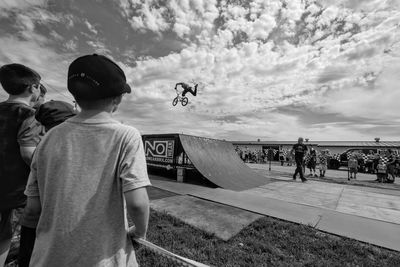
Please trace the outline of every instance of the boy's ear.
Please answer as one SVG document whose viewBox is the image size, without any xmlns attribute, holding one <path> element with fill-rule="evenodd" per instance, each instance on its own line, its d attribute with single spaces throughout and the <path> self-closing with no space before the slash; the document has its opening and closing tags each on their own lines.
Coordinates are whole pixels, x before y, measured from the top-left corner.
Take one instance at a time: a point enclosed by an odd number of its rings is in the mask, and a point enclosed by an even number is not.
<svg viewBox="0 0 400 267">
<path fill-rule="evenodd" d="M 112 99 L 112 104 L 116 106 L 117 106 L 121 103 L 122 99 L 122 96 L 124 95 L 119 95 L 121 96 L 117 96 Z"/>
<path fill-rule="evenodd" d="M 117 106 L 118 105 L 121 103 L 123 95 L 120 95 L 114 98 L 114 102 Z"/>
<path fill-rule="evenodd" d="M 31 95 L 33 92 L 33 86 L 35 85 L 30 84 L 32 85 L 27 85 L 26 88 L 25 92 L 26 91 L 28 91 Z"/>
</svg>

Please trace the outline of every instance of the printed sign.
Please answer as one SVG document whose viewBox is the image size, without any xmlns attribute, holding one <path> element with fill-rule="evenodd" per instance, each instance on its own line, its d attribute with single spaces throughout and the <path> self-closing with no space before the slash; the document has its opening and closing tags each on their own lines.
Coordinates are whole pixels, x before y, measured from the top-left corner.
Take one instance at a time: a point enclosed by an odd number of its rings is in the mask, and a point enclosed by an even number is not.
<svg viewBox="0 0 400 267">
<path fill-rule="evenodd" d="M 148 161 L 163 163 L 173 163 L 174 149 L 174 140 L 160 140 L 150 139 L 146 140 L 145 141 L 144 146 L 146 158 L 147 162 Z"/>
</svg>

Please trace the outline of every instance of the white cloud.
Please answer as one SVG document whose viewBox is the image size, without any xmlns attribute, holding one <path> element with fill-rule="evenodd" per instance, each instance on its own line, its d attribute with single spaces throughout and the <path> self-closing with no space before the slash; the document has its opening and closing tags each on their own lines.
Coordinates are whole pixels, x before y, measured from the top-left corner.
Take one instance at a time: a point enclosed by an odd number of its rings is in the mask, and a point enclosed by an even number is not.
<svg viewBox="0 0 400 267">
<path fill-rule="evenodd" d="M 181 1 L 173 0 L 165 2 L 167 6 L 160 6 L 161 1 L 154 0 L 148 1 L 124 1 L 120 1 L 120 6 L 124 14 L 128 19 L 133 29 L 144 32 L 149 31 L 160 34 L 171 29 L 181 38 L 186 38 L 192 35 L 196 35 L 204 31 L 211 31 L 214 26 L 214 21 L 219 15 L 215 0 L 208 1 L 204 0 L 191 0 Z M 172 21 L 168 18 L 171 16 L 174 18 Z"/>
<path fill-rule="evenodd" d="M 64 44 L 64 46 L 65 48 L 70 51 L 75 51 L 77 48 L 77 44 L 76 40 L 72 39 L 68 41 Z"/>
<path fill-rule="evenodd" d="M 53 39 L 54 37 L 54 40 L 58 40 L 60 41 L 64 39 L 61 35 L 56 32 L 57 31 L 52 30 L 50 33 L 50 35 Z"/>
<path fill-rule="evenodd" d="M 12 11 L 23 11 L 30 8 L 40 6 L 44 7 L 47 4 L 48 0 L 21 0 L 17 1 L 13 0 L 3 0 L 1 1 L 0 2 L 0 14 L 4 14 L 3 15 L 8 17 L 7 12 Z"/>
<path fill-rule="evenodd" d="M 349 2 L 341 1 L 339 5 L 334 1 L 285 1 L 252 1 L 249 5 L 239 6 L 221 1 L 219 10 L 216 1 L 196 0 L 166 1 L 164 6 L 160 6 L 161 1 L 118 0 L 123 14 L 134 31 L 157 33 L 159 39 L 153 42 L 161 49 L 166 49 L 161 45 L 177 35 L 177 40 L 186 42 L 182 49 L 157 58 L 150 54 L 141 55 L 135 48 L 124 53 L 131 60 L 136 59 L 138 65 L 134 68 L 121 64 L 133 89 L 133 94 L 127 96 L 117 116 L 147 133 L 182 132 L 220 138 L 233 139 L 237 136 L 253 138 L 295 140 L 300 134 L 313 139 L 369 139 L 380 118 L 390 125 L 398 123 L 396 116 L 400 111 L 396 102 L 399 97 L 395 86 L 400 83 L 396 72 L 400 67 L 400 35 L 399 31 L 400 15 L 399 11 L 372 0 Z M 16 24 L 23 39 L 3 35 L 0 41 L 5 44 L 0 50 L 1 63 L 13 61 L 26 62 L 45 74 L 45 78 L 58 89 L 65 88 L 65 73 L 71 56 L 67 54 L 56 54 L 44 36 L 37 33 L 40 23 L 51 24 L 52 19 L 38 13 L 41 19 L 36 22 L 28 12 L 18 14 Z M 189 95 L 190 102 L 187 107 L 172 107 L 171 102 L 175 96 L 174 85 L 178 82 L 198 81 L 202 83 L 196 97 Z M 95 27 L 87 20 L 86 27 L 98 37 L 94 40 L 85 40 L 95 51 L 111 55 L 120 48 L 108 47 L 103 38 L 104 26 L 96 21 Z M 303 118 L 307 112 L 328 117 L 335 113 L 341 119 L 314 122 Z M 61 35 L 66 41 L 64 45 L 67 51 L 81 53 L 77 40 Z M 286 114 L 278 111 L 293 106 L 306 108 L 302 114 Z M 74 24 L 75 18 L 64 13 L 60 18 L 67 28 Z M 299 21 L 305 12 L 311 12 L 304 21 Z M 369 118 L 374 121 L 367 123 L 361 121 Z M 313 3 L 305 10 L 305 2 Z M 322 7 L 325 12 L 317 16 Z M 386 138 L 391 137 L 394 133 L 387 133 Z M 373 5 L 377 10 L 369 10 Z"/>
<path fill-rule="evenodd" d="M 400 90 L 398 90 L 398 85 L 400 82 L 398 71 L 400 67 L 400 60 L 396 59 L 386 61 L 387 66 L 383 69 L 381 74 L 375 82 L 375 89 L 366 91 L 363 87 L 352 87 L 342 88 L 330 94 L 328 99 L 325 100 L 326 110 L 334 112 L 338 112 L 347 115 L 366 118 L 366 119 L 385 120 L 393 120 L 397 119 L 400 108 L 397 103 L 400 96 Z M 353 101 L 355 96 L 358 101 Z"/>
<path fill-rule="evenodd" d="M 0 65 L 12 63 L 20 63 L 32 68 L 38 72 L 42 76 L 42 80 L 49 88 L 48 100 L 53 98 L 66 101 L 71 102 L 72 96 L 67 92 L 65 80 L 66 80 L 68 65 L 71 62 L 70 55 L 61 55 L 48 47 L 46 47 L 41 44 L 34 41 L 24 41 L 14 37 L 1 37 L 0 40 L 1 45 L 0 48 Z M 7 96 L 5 94 L 2 90 L 2 100 Z M 25 51 L 22 54 L 21 51 Z"/>
<path fill-rule="evenodd" d="M 300 19 L 302 14 L 304 13 L 305 9 L 304 1 L 300 0 L 292 0 L 286 2 L 286 8 L 282 10 L 282 15 L 285 19 L 286 18 L 291 21 L 296 21 Z"/>
<path fill-rule="evenodd" d="M 250 40 L 261 39 L 267 39 L 267 36 L 268 38 L 270 32 L 275 28 L 276 24 L 275 19 L 274 17 L 267 14 L 262 14 L 259 18 L 254 21 L 249 28 L 249 31 L 247 32 L 249 36 Z"/>
<path fill-rule="evenodd" d="M 96 30 L 95 26 L 91 24 L 88 20 L 85 20 L 84 23 L 90 32 L 94 34 L 94 35 L 98 35 L 98 31 Z"/>
<path fill-rule="evenodd" d="M 353 38 L 350 34 L 336 37 L 330 36 L 319 42 L 317 46 L 297 46 L 284 41 L 279 47 L 270 42 L 263 44 L 255 40 L 266 35 L 250 36 L 252 41 L 232 46 L 233 33 L 246 29 L 246 34 L 254 29 L 254 22 L 263 18 L 262 8 L 254 9 L 256 16 L 252 22 L 243 18 L 248 10 L 230 7 L 225 9 L 223 14 L 228 18 L 225 24 L 226 30 L 218 30 L 211 43 L 199 43 L 179 52 L 159 59 L 148 59 L 140 62 L 135 70 L 134 83 L 138 84 L 139 96 L 149 95 L 169 103 L 174 95 L 172 89 L 175 82 L 183 80 L 187 81 L 195 77 L 207 84 L 197 97 L 191 97 L 192 103 L 186 116 L 192 118 L 193 114 L 214 118 L 222 115 L 243 116 L 245 124 L 231 122 L 225 123 L 216 121 L 222 133 L 241 133 L 248 136 L 274 136 L 274 134 L 291 139 L 296 138 L 299 133 L 293 133 L 294 128 L 315 139 L 322 135 L 327 139 L 338 139 L 335 137 L 357 136 L 369 138 L 367 133 L 360 134 L 362 126 L 357 126 L 322 124 L 306 128 L 294 116 L 280 115 L 266 111 L 288 105 L 314 105 L 321 108 L 321 112 L 343 113 L 343 115 L 358 114 L 367 114 L 361 106 L 370 106 L 373 101 L 377 101 L 377 92 L 370 97 L 365 96 L 366 88 L 356 88 L 357 83 L 367 85 L 373 83 L 377 86 L 388 88 L 388 85 L 380 84 L 381 78 L 375 82 L 375 77 L 364 73 L 380 73 L 389 63 L 382 56 L 383 49 L 399 37 L 393 30 L 374 30 L 384 22 L 389 20 L 392 26 L 397 18 L 394 14 L 377 23 L 376 19 L 369 21 L 364 21 L 364 25 L 372 24 L 364 31 L 354 36 L 353 41 L 341 44 L 342 38 Z M 321 25 L 340 17 L 345 20 L 350 12 L 331 7 L 319 20 Z M 343 99 L 344 91 L 364 99 L 356 102 L 355 98 Z M 383 108 L 389 99 L 382 98 L 377 105 Z M 352 14 L 350 23 L 358 23 L 360 18 Z M 271 128 L 265 126 L 265 121 L 274 118 Z M 397 114 L 397 107 L 393 106 L 387 113 Z M 255 116 L 253 114 L 268 114 L 268 119 Z M 386 89 L 385 94 L 390 95 L 390 90 Z M 353 58 L 353 63 L 348 62 L 348 58 Z M 394 77 L 384 78 L 393 81 Z M 270 30 L 266 27 L 264 34 Z M 199 123 L 203 129 L 208 128 Z M 326 33 L 321 30 L 321 36 Z M 359 113 L 354 110 L 363 110 Z"/>
<path fill-rule="evenodd" d="M 329 6 L 329 7 L 325 9 L 319 17 L 318 24 L 318 26 L 326 26 L 330 25 L 332 20 L 337 19 L 341 11 L 342 13 L 343 11 L 344 10 L 339 10 L 339 8 L 335 6 Z"/>
<path fill-rule="evenodd" d="M 158 2 L 153 0 L 149 1 L 124 1 L 120 1 L 120 6 L 122 9 L 123 13 L 127 18 L 132 28 L 135 30 L 146 32 L 147 31 L 152 31 L 158 33 L 162 32 L 169 28 L 170 25 L 167 23 L 164 17 L 164 13 L 167 12 L 166 7 L 159 7 L 159 8 L 152 6 Z"/>
<path fill-rule="evenodd" d="M 89 46 L 91 46 L 95 53 L 111 56 L 112 53 L 111 52 L 104 43 L 98 40 L 94 41 L 90 40 L 86 42 Z"/>
</svg>

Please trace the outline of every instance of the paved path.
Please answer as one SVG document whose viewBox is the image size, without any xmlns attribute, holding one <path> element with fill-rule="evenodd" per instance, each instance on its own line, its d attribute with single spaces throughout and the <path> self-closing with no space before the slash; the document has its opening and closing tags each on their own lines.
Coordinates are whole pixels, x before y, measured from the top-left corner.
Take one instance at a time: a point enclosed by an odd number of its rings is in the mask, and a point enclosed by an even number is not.
<svg viewBox="0 0 400 267">
<path fill-rule="evenodd" d="M 326 178 L 315 178 L 317 179 L 326 180 L 330 180 L 339 181 L 344 183 L 360 185 L 360 183 L 365 182 L 361 185 L 383 188 L 392 189 L 400 189 L 400 179 L 396 177 L 394 184 L 388 184 L 375 182 L 376 174 L 358 173 L 356 180 L 352 179 L 353 180 L 348 181 L 348 174 L 346 169 L 334 170 L 328 169 L 326 173 Z M 251 168 L 258 170 L 263 171 L 262 173 L 268 178 L 273 177 L 276 179 L 288 180 L 292 179 L 292 176 L 295 170 L 295 166 L 280 166 L 280 164 L 274 162 L 271 167 L 271 171 L 269 171 L 269 164 L 246 164 Z M 310 170 L 306 169 L 305 176 L 307 179 L 309 176 L 309 171 Z M 319 170 L 317 170 L 317 174 L 319 174 Z"/>
<path fill-rule="evenodd" d="M 285 201 L 288 202 L 323 208 L 332 210 L 348 214 L 351 214 L 373 219 L 400 224 L 400 196 L 387 195 L 383 193 L 373 192 L 368 192 L 345 185 L 311 181 L 306 183 L 296 182 L 298 183 L 279 181 L 249 190 L 243 191 L 247 193 Z"/>
<path fill-rule="evenodd" d="M 247 191 L 237 192 L 218 188 L 216 189 L 167 181 L 152 180 L 153 186 L 179 194 L 185 194 L 260 214 L 298 223 L 307 224 L 323 231 L 359 240 L 395 250 L 400 251 L 400 196 L 395 194 L 386 194 L 387 190 L 374 188 L 374 193 L 360 187 L 312 181 L 306 183 L 287 181 L 276 181 Z"/>
</svg>

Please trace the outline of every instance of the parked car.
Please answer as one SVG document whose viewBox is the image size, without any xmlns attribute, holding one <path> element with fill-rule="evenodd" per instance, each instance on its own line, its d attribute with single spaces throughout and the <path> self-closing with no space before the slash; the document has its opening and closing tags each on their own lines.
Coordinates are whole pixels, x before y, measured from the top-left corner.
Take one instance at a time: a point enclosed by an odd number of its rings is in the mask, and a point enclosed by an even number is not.
<svg viewBox="0 0 400 267">
<path fill-rule="evenodd" d="M 388 153 L 388 149 L 366 148 L 350 148 L 344 152 L 339 155 L 330 155 L 328 158 L 328 169 L 338 169 L 342 166 L 347 167 L 348 162 L 350 154 L 354 154 L 357 158 L 359 167 L 358 170 L 360 172 L 368 172 L 373 173 L 375 172 L 375 168 L 381 156 L 382 157 L 386 157 L 387 153 Z M 375 155 L 379 155 L 380 157 L 376 157 L 371 159 L 367 156 L 372 153 Z"/>
</svg>

